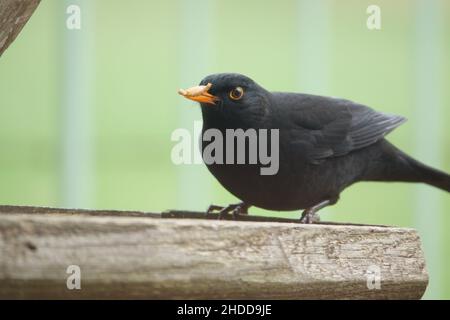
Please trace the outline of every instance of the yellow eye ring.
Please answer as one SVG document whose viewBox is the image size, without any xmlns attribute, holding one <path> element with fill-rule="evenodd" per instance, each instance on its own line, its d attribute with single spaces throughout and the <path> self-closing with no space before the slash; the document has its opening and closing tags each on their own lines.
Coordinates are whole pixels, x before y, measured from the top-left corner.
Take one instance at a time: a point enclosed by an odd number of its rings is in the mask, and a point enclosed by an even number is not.
<svg viewBox="0 0 450 320">
<path fill-rule="evenodd" d="M 242 87 L 237 87 L 235 88 L 229 92 L 229 97 L 233 100 L 238 100 L 242 98 L 244 94 L 244 91 Z"/>
</svg>

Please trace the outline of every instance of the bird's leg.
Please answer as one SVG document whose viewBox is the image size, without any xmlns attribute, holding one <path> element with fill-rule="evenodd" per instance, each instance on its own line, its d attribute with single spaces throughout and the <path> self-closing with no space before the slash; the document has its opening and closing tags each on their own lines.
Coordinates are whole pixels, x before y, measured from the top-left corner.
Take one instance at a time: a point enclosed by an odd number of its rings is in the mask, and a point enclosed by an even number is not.
<svg viewBox="0 0 450 320">
<path fill-rule="evenodd" d="M 207 208 L 206 212 L 206 216 L 207 215 L 214 212 L 215 211 L 220 211 L 225 208 L 222 206 L 220 206 L 212 204 Z"/>
<path fill-rule="evenodd" d="M 242 214 L 248 214 L 248 209 L 251 205 L 242 202 L 235 204 L 231 204 L 225 207 L 214 205 L 210 205 L 207 210 L 206 214 L 209 214 L 215 212 L 213 211 L 218 211 L 219 216 L 219 220 L 224 218 L 229 214 L 231 213 L 235 218 L 239 215 Z"/>
<path fill-rule="evenodd" d="M 320 221 L 320 216 L 316 213 L 321 209 L 322 209 L 327 206 L 332 205 L 336 203 L 338 199 L 338 197 L 332 199 L 323 201 L 315 205 L 304 210 L 300 219 L 300 223 L 309 224 L 316 223 Z"/>
<path fill-rule="evenodd" d="M 236 218 L 239 215 L 248 215 L 248 209 L 252 206 L 246 203 L 242 202 L 241 202 L 231 211 L 232 215 Z"/>
</svg>

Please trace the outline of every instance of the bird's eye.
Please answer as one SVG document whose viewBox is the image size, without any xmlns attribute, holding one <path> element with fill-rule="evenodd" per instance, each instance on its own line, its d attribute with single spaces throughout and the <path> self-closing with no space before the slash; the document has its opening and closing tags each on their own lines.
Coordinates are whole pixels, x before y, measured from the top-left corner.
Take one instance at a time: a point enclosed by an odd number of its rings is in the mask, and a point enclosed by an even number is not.
<svg viewBox="0 0 450 320">
<path fill-rule="evenodd" d="M 229 97 L 234 100 L 238 100 L 241 99 L 244 93 L 244 91 L 242 87 L 237 87 L 235 88 L 229 92 Z"/>
</svg>

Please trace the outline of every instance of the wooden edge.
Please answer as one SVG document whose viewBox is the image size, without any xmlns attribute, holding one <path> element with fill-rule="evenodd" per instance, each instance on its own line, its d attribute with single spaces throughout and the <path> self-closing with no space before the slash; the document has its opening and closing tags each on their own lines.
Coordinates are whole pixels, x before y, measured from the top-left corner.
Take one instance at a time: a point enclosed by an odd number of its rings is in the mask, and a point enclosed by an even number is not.
<svg viewBox="0 0 450 320">
<path fill-rule="evenodd" d="M 0 214 L 36 214 L 59 215 L 76 215 L 99 216 L 110 216 L 137 217 L 145 217 L 160 218 L 161 214 L 160 213 L 137 211 L 105 210 L 76 209 L 68 208 L 56 208 L 48 207 L 26 206 L 0 205 Z"/>
<path fill-rule="evenodd" d="M 14 214 L 18 213 L 23 214 L 38 214 L 61 215 L 77 215 L 102 216 L 142 217 L 176 219 L 196 219 L 217 220 L 219 217 L 217 213 L 212 213 L 206 214 L 206 212 L 182 210 L 167 210 L 160 213 L 141 211 L 104 210 L 75 209 L 67 208 L 54 208 L 46 207 L 24 206 L 0 205 L 0 214 Z M 292 223 L 301 224 L 299 219 L 293 219 L 277 217 L 261 216 L 249 214 L 250 215 L 242 215 L 242 214 L 236 217 L 230 215 L 224 218 L 224 220 L 228 220 L 252 222 L 267 222 Z M 341 226 L 366 226 L 389 227 L 384 225 L 373 225 L 363 224 L 320 221 L 314 224 Z"/>
<path fill-rule="evenodd" d="M 3 53 L 15 39 L 36 9 L 40 2 L 40 0 L 2 0 L 0 3 L 0 57 Z"/>
</svg>

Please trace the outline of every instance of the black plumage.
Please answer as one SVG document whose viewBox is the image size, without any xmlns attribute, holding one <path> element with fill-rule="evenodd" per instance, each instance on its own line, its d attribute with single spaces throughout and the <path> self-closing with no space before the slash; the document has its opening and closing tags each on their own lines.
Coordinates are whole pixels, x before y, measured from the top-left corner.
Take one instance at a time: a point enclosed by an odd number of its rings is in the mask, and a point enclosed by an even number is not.
<svg viewBox="0 0 450 320">
<path fill-rule="evenodd" d="M 312 95 L 295 93 L 269 92 L 248 77 L 238 74 L 215 74 L 207 77 L 201 81 L 200 86 L 209 86 L 189 96 L 183 92 L 186 97 L 201 103 L 204 126 L 203 131 L 214 127 L 225 134 L 225 129 L 279 129 L 279 172 L 274 175 L 260 175 L 260 165 L 240 164 L 209 164 L 208 169 L 227 190 L 244 202 L 223 208 L 221 212 L 245 213 L 248 207 L 255 206 L 272 210 L 293 210 L 304 209 L 302 222 L 314 222 L 316 211 L 337 201 L 342 190 L 356 182 L 363 181 L 397 181 L 426 183 L 450 192 L 450 175 L 418 162 L 395 147 L 383 137 L 406 121 L 404 117 L 375 111 L 368 107 L 348 100 Z M 202 142 L 203 149 L 211 142 Z M 232 97 L 243 93 L 237 100 Z"/>
</svg>

